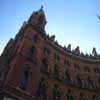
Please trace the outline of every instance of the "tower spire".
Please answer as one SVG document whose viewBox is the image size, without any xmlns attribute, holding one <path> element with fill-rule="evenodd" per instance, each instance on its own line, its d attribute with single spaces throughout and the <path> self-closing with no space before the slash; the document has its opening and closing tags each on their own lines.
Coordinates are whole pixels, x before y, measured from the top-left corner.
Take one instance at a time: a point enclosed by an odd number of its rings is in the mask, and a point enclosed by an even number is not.
<svg viewBox="0 0 100 100">
<path fill-rule="evenodd" d="M 41 7 L 43 10 L 44 4 L 43 0 L 41 0 Z"/>
</svg>

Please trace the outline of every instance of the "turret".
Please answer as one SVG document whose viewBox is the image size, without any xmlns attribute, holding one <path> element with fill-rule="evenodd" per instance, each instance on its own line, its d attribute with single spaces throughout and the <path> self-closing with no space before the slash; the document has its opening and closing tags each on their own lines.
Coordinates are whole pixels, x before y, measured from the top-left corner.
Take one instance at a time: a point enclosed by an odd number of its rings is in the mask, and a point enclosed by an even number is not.
<svg viewBox="0 0 100 100">
<path fill-rule="evenodd" d="M 93 56 L 97 56 L 96 48 L 93 48 L 92 53 Z"/>
<path fill-rule="evenodd" d="M 30 18 L 29 19 L 28 23 L 34 25 L 32 26 L 36 26 L 39 30 L 45 30 L 46 20 L 46 18 L 43 10 L 43 6 L 41 6 L 41 9 L 39 11 L 33 12 Z"/>
</svg>

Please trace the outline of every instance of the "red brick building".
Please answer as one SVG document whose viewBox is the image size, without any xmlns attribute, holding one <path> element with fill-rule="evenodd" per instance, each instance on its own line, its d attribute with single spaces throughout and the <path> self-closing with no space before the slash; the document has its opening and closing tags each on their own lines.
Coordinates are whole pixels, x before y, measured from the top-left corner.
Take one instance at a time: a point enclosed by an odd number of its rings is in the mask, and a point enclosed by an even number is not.
<svg viewBox="0 0 100 100">
<path fill-rule="evenodd" d="M 91 55 L 80 53 L 79 47 L 78 46 L 75 50 L 71 50 L 71 46 L 70 44 L 67 48 L 60 45 L 59 45 L 57 41 L 55 41 L 55 36 L 51 36 L 47 35 L 45 31 L 46 19 L 44 12 L 42 7 L 39 11 L 33 12 L 31 16 L 28 21 L 24 23 L 20 30 L 14 39 L 10 39 L 10 40 L 4 50 L 0 57 L 0 100 L 100 100 L 100 55 L 98 55 L 94 47 L 93 51 L 92 55 Z"/>
</svg>

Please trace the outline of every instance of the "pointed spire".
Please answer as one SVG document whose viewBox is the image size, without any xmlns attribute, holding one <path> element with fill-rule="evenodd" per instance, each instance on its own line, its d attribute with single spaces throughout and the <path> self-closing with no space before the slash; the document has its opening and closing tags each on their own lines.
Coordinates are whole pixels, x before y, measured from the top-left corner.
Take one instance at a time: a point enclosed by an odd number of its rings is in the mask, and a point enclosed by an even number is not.
<svg viewBox="0 0 100 100">
<path fill-rule="evenodd" d="M 92 55 L 95 56 L 97 56 L 97 52 L 95 46 L 92 51 Z"/>
</svg>

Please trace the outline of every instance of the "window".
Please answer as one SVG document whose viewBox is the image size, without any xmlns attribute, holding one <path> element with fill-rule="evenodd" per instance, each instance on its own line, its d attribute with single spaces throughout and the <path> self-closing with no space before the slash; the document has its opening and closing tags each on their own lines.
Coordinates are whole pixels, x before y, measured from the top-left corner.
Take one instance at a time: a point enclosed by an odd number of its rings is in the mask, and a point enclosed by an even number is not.
<svg viewBox="0 0 100 100">
<path fill-rule="evenodd" d="M 27 59 L 32 62 L 33 62 L 33 60 L 36 54 L 36 49 L 33 45 L 31 48 L 29 48 L 27 55 Z"/>
<path fill-rule="evenodd" d="M 92 100 L 97 100 L 97 96 L 95 95 L 93 95 Z"/>
<path fill-rule="evenodd" d="M 60 58 L 58 53 L 56 53 L 54 54 L 55 58 L 55 62 L 56 60 L 57 64 Z"/>
<path fill-rule="evenodd" d="M 80 67 L 78 63 L 77 65 L 75 62 L 74 66 L 77 73 L 78 72 L 80 71 Z"/>
<path fill-rule="evenodd" d="M 38 86 L 38 88 L 36 94 L 36 100 L 47 100 L 47 98 L 46 89 L 47 91 L 46 87 L 45 80 L 46 79 L 42 78 L 39 83 Z"/>
<path fill-rule="evenodd" d="M 65 57 L 64 64 L 65 65 L 70 66 L 70 64 L 69 59 L 68 61 Z"/>
<path fill-rule="evenodd" d="M 82 82 L 79 75 L 76 76 L 77 81 L 77 85 L 80 87 L 82 87 Z"/>
<path fill-rule="evenodd" d="M 48 62 L 46 58 L 45 57 L 42 61 L 41 68 L 41 72 L 43 73 L 47 73 L 48 69 Z"/>
<path fill-rule="evenodd" d="M 59 67 L 56 63 L 54 66 L 54 75 L 53 75 L 55 79 L 59 79 Z"/>
<path fill-rule="evenodd" d="M 98 68 L 94 68 L 94 72 L 98 74 L 100 74 L 100 69 Z"/>
<path fill-rule="evenodd" d="M 92 81 L 91 79 L 88 75 L 87 80 L 89 89 L 90 88 L 94 88 L 95 87 L 93 83 L 93 79 Z"/>
<path fill-rule="evenodd" d="M 71 90 L 69 89 L 67 92 L 66 96 L 66 100 L 74 100 L 72 94 Z"/>
<path fill-rule="evenodd" d="M 35 43 L 37 43 L 38 37 L 37 35 L 33 35 L 32 40 L 33 45 Z"/>
<path fill-rule="evenodd" d="M 70 84 L 71 84 L 71 79 L 69 74 L 67 70 L 65 72 L 65 83 Z"/>
<path fill-rule="evenodd" d="M 99 76 L 98 82 L 100 85 L 100 78 Z"/>
<path fill-rule="evenodd" d="M 50 53 L 50 49 L 48 47 L 44 47 L 44 53 L 45 55 L 49 55 Z"/>
<path fill-rule="evenodd" d="M 78 100 L 85 100 L 83 96 L 83 92 L 82 94 L 81 92 Z"/>
<path fill-rule="evenodd" d="M 60 100 L 61 95 L 60 90 L 57 84 L 55 84 L 53 90 L 53 100 Z"/>
<path fill-rule="evenodd" d="M 85 72 L 89 73 L 90 71 L 89 67 L 87 66 L 85 66 L 84 69 Z"/>
<path fill-rule="evenodd" d="M 23 90 L 25 90 L 27 87 L 29 80 L 29 72 L 30 71 L 26 70 L 22 73 L 20 85 L 19 87 Z"/>
</svg>

